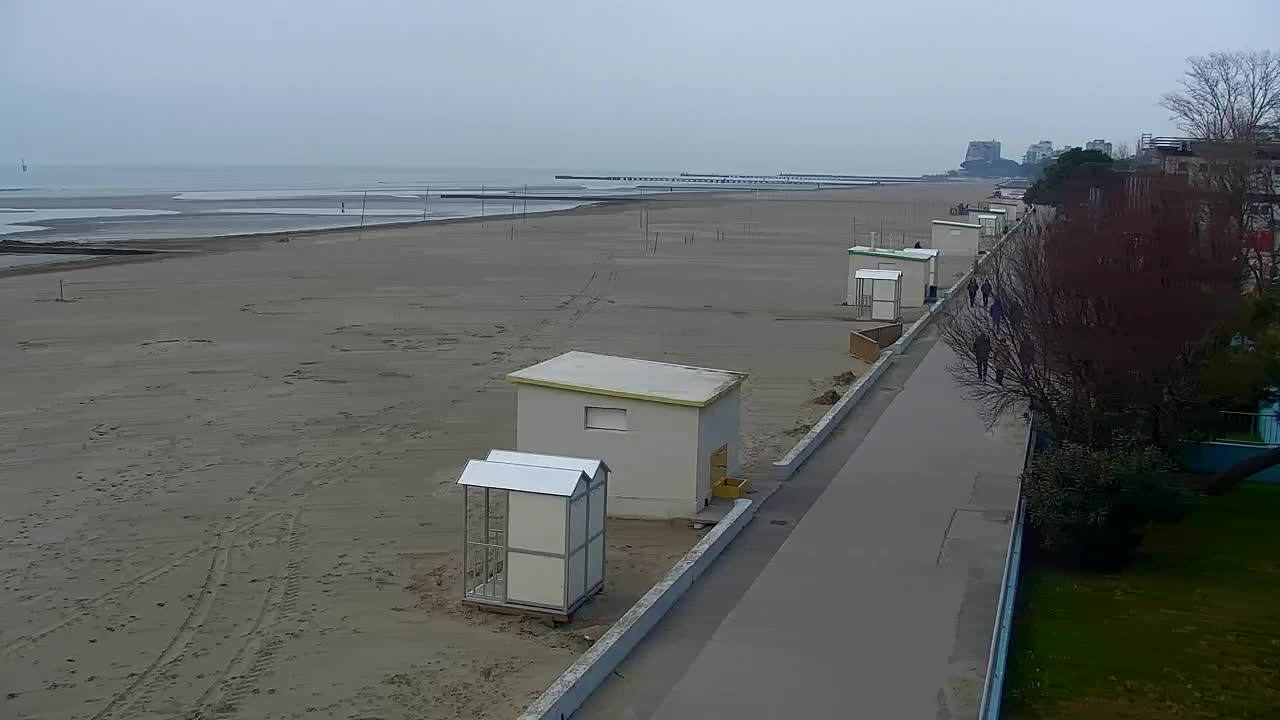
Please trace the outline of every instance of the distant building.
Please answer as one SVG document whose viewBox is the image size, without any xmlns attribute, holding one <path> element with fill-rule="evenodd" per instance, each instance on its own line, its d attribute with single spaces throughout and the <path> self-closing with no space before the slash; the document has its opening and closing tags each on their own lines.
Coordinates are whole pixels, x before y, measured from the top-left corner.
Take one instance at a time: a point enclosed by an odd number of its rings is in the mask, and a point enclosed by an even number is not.
<svg viewBox="0 0 1280 720">
<path fill-rule="evenodd" d="M 1239 162 L 1238 145 L 1232 142 L 1180 137 L 1155 137 L 1144 133 L 1138 149 L 1137 160 L 1140 167 L 1156 168 L 1167 174 L 1187 175 L 1193 183 L 1211 184 L 1218 174 L 1234 172 L 1229 168 Z M 1250 246 L 1256 249 L 1271 251 L 1280 250 L 1280 133 L 1264 125 L 1253 151 L 1256 168 L 1247 181 L 1246 194 L 1250 207 L 1245 228 Z"/>
<path fill-rule="evenodd" d="M 989 163 L 993 163 L 1001 159 L 1001 143 L 993 139 L 989 141 L 969 141 L 964 162 L 977 161 Z"/>
<path fill-rule="evenodd" d="M 1039 142 L 1031 144 L 1024 155 L 1024 163 L 1029 164 L 1036 164 L 1049 159 L 1054 155 L 1054 148 L 1051 140 L 1043 140 Z"/>
<path fill-rule="evenodd" d="M 1086 143 L 1085 150 L 1089 150 L 1101 152 L 1109 156 L 1112 156 L 1112 143 L 1108 142 L 1103 139 L 1095 139 Z"/>
<path fill-rule="evenodd" d="M 1021 200 L 1025 195 L 1031 184 L 1029 180 L 1023 179 L 1011 179 L 997 184 L 993 194 L 994 197 Z"/>
</svg>

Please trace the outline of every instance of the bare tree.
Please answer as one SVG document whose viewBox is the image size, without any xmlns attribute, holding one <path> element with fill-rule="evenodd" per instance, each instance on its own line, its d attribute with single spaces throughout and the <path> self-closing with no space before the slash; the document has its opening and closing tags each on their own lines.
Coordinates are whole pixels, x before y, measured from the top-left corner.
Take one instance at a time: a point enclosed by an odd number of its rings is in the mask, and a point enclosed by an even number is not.
<svg viewBox="0 0 1280 720">
<path fill-rule="evenodd" d="M 1116 427 L 1136 427 L 1158 442 L 1170 438 L 1183 409 L 1194 401 L 1197 372 L 1208 352 L 1221 342 L 1220 331 L 1240 306 L 1241 255 L 1228 200 L 1193 186 L 1182 176 L 1113 173 L 1102 178 L 1071 182 L 1057 218 L 1043 228 L 1012 239 L 982 269 L 992 284 L 1001 309 L 961 307 L 943 332 L 958 358 L 952 374 L 979 402 L 989 417 L 1029 407 L 1056 437 L 1094 444 L 1107 441 Z M 989 345 L 990 372 L 979 373 L 979 357 Z"/>
<path fill-rule="evenodd" d="M 1187 59 L 1188 68 L 1181 82 L 1181 91 L 1164 94 L 1160 104 L 1170 111 L 1182 130 L 1197 139 L 1225 141 L 1254 141 L 1261 130 L 1280 122 L 1280 53 L 1264 50 L 1252 51 L 1219 52 Z"/>
<path fill-rule="evenodd" d="M 1180 128 L 1200 141 L 1193 146 L 1196 181 L 1204 188 L 1228 194 L 1238 202 L 1236 216 L 1241 245 L 1246 249 L 1250 284 L 1255 289 L 1274 288 L 1280 281 L 1280 254 L 1272 239 L 1280 211 L 1277 205 L 1277 147 L 1280 142 L 1280 52 L 1266 50 L 1213 53 L 1206 56 L 1190 58 L 1180 91 L 1166 94 L 1160 103 L 1172 113 Z"/>
<path fill-rule="evenodd" d="M 1117 160 L 1123 160 L 1135 157 L 1130 145 L 1127 142 L 1121 141 L 1115 144 L 1112 153 L 1112 157 Z"/>
</svg>

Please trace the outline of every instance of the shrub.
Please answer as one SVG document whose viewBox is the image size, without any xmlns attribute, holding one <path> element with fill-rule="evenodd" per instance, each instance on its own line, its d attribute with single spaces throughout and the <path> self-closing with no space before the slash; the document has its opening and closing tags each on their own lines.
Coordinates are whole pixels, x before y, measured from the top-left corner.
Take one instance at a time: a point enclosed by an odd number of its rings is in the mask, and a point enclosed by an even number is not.
<svg viewBox="0 0 1280 720">
<path fill-rule="evenodd" d="M 1054 561 L 1069 565 L 1115 569 L 1129 560 L 1141 539 L 1141 528 L 1150 522 L 1171 521 L 1179 517 L 1186 496 L 1176 480 L 1174 463 L 1159 449 L 1126 434 L 1108 447 L 1098 448 L 1069 441 L 1037 455 L 1022 475 L 1029 519 L 1039 545 Z"/>
</svg>

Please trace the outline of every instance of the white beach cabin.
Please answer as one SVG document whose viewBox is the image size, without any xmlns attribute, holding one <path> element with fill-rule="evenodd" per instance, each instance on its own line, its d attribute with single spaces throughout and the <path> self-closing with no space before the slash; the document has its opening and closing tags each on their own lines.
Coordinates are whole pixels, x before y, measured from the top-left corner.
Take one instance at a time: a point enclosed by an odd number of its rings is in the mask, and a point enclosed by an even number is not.
<svg viewBox="0 0 1280 720">
<path fill-rule="evenodd" d="M 901 284 L 902 272 L 897 270 L 875 270 L 861 269 L 855 271 L 855 288 L 853 294 L 854 301 L 848 304 L 856 308 L 856 318 L 893 322 L 897 322 L 901 317 Z"/>
<path fill-rule="evenodd" d="M 932 246 L 945 258 L 954 258 L 958 257 L 973 258 L 977 256 L 981 226 L 975 223 L 961 222 L 942 220 L 932 220 Z"/>
<path fill-rule="evenodd" d="M 1010 228 L 1020 219 L 1025 212 L 1025 205 L 1019 201 L 1012 200 L 996 199 L 994 198 L 987 201 L 990 208 L 1003 208 L 1006 212 L 1006 220 L 1009 224 Z"/>
<path fill-rule="evenodd" d="M 996 226 L 998 235 L 1003 235 L 1011 225 L 1006 208 L 989 203 L 987 203 L 987 209 L 982 213 L 996 216 Z"/>
<path fill-rule="evenodd" d="M 933 299 L 937 298 L 938 284 L 938 258 L 940 251 L 933 248 L 905 248 L 901 252 L 905 254 L 923 257 L 928 260 L 928 273 L 926 281 L 926 298 Z"/>
<path fill-rule="evenodd" d="M 930 259 L 927 257 L 902 251 L 860 246 L 848 248 L 849 266 L 846 304 L 857 305 L 856 288 L 856 271 L 861 270 L 897 270 L 902 272 L 900 283 L 900 307 L 905 308 L 916 308 L 924 306 L 926 298 Z"/>
<path fill-rule="evenodd" d="M 999 237 L 1000 233 L 999 224 L 999 220 L 996 214 L 984 211 L 972 212 L 968 214 L 969 222 L 980 225 L 980 233 L 981 237 Z"/>
<path fill-rule="evenodd" d="M 517 447 L 522 451 L 603 458 L 611 468 L 607 506 L 610 516 L 646 518 L 692 517 L 708 504 L 714 486 L 724 483 L 738 470 L 740 386 L 746 375 L 735 372 L 573 351 L 507 375 L 517 386 Z"/>
<path fill-rule="evenodd" d="M 491 609 L 517 611 L 566 621 L 581 604 L 603 588 L 605 571 L 608 465 L 598 460 L 493 450 L 486 460 L 471 460 L 458 481 L 464 491 L 464 518 L 463 601 Z"/>
</svg>

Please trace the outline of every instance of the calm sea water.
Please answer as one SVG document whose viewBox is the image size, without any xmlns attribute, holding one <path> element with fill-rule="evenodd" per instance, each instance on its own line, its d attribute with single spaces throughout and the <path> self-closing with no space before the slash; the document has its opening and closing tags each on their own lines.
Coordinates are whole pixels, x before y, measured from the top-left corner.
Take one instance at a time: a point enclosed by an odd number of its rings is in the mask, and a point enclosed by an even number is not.
<svg viewBox="0 0 1280 720">
<path fill-rule="evenodd" d="M 193 167 L 139 166 L 44 166 L 32 163 L 24 173 L 16 163 L 0 167 L 0 237 L 36 242 L 53 241 L 99 242 L 132 239 L 187 238 L 232 234 L 341 227 L 368 224 L 463 217 L 519 211 L 542 212 L 573 207 L 582 201 L 466 200 L 440 197 L 442 193 L 483 191 L 498 194 L 528 190 L 542 195 L 605 194 L 631 191 L 626 184 L 554 180 L 555 174 L 591 174 L 580 170 L 381 167 L 305 167 L 249 166 Z"/>
</svg>

